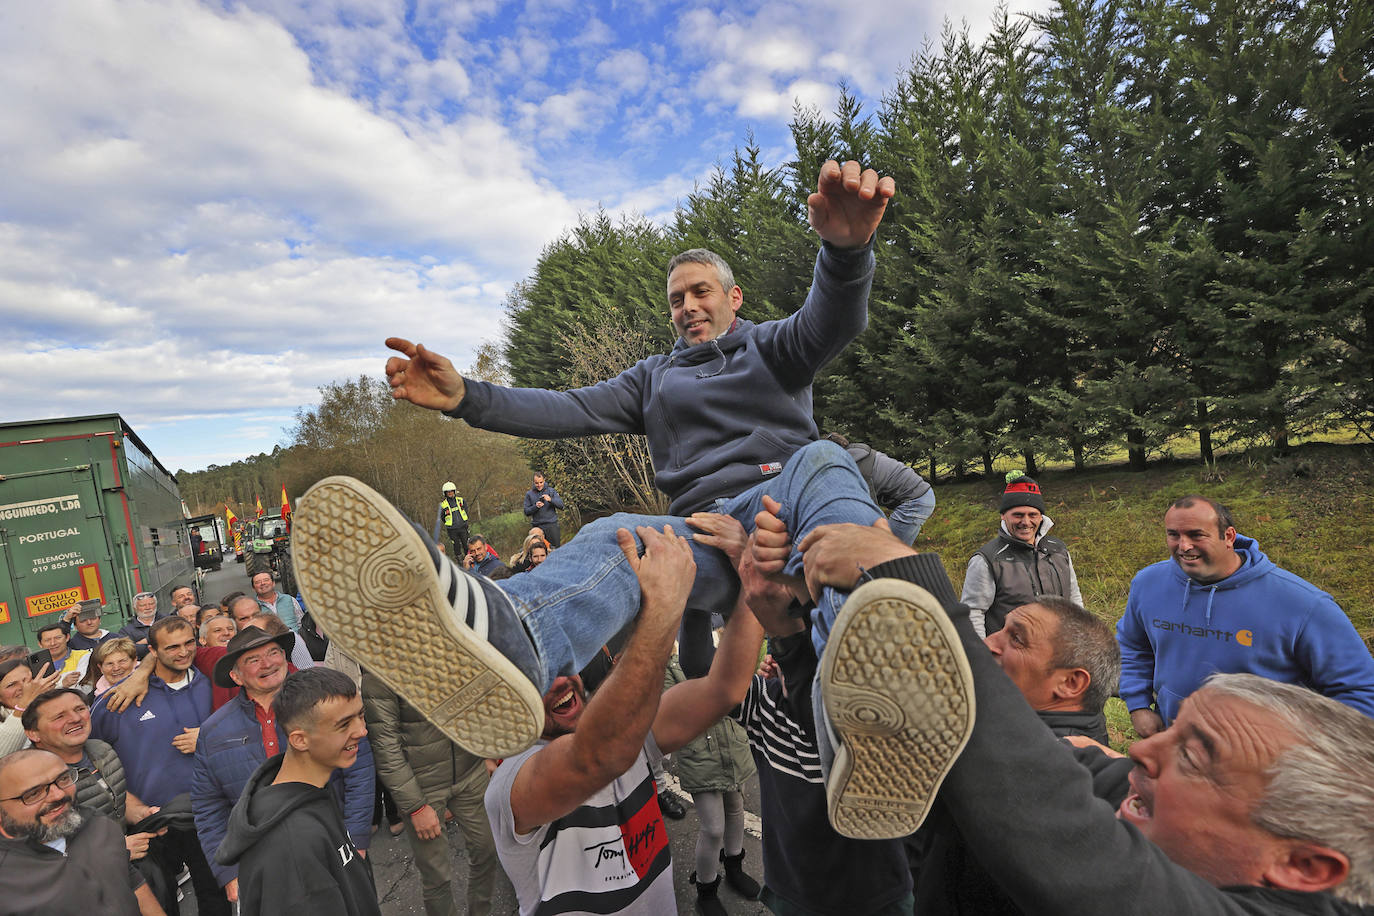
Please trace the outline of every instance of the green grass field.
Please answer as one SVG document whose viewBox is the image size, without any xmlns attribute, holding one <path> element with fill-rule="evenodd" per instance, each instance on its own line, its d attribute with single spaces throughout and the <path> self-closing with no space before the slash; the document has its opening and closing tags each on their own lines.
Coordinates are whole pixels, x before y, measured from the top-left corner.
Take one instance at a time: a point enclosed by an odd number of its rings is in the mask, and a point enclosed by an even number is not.
<svg viewBox="0 0 1374 916">
<path fill-rule="evenodd" d="M 1114 624 L 1123 613 L 1131 579 L 1140 568 L 1166 557 L 1162 521 L 1166 504 L 1181 496 L 1198 492 L 1230 507 L 1241 533 L 1256 539 L 1272 560 L 1334 595 L 1366 642 L 1374 647 L 1374 577 L 1369 574 L 1374 518 L 1374 447 L 1354 444 L 1309 443 L 1280 459 L 1223 456 L 1212 469 L 1181 459 L 1159 462 L 1143 473 L 1133 473 L 1118 465 L 1079 472 L 1051 466 L 1037 474 L 1056 534 L 1069 545 L 1087 609 Z M 995 533 L 998 523 L 997 504 L 1005 481 L 1000 474 L 995 479 L 937 483 L 937 508 L 915 545 L 919 550 L 939 552 L 958 591 L 970 555 Z M 527 529 L 524 515 L 516 511 L 473 526 L 491 538 L 504 559 L 517 550 Z M 1123 705 L 1113 699 L 1106 710 L 1115 746 L 1123 750 L 1135 736 Z"/>
<path fill-rule="evenodd" d="M 1164 508 L 1175 498 L 1195 492 L 1217 500 L 1232 510 L 1239 532 L 1255 539 L 1273 561 L 1334 595 L 1367 643 L 1374 645 L 1374 578 L 1369 575 L 1374 518 L 1374 447 L 1308 443 L 1281 459 L 1223 458 L 1213 470 L 1193 463 L 1164 462 L 1140 474 L 1118 467 L 1073 471 L 1046 469 L 1037 475 L 1056 534 L 1069 545 L 1087 609 L 1114 624 L 1123 613 L 1132 577 L 1140 568 L 1166 557 L 1162 523 Z M 997 509 L 1003 478 L 937 485 L 937 508 L 916 542 L 917 549 L 939 552 L 958 590 L 970 555 L 997 531 Z M 1114 744 L 1121 748 L 1135 738 L 1123 705 L 1114 699 L 1107 710 Z"/>
</svg>

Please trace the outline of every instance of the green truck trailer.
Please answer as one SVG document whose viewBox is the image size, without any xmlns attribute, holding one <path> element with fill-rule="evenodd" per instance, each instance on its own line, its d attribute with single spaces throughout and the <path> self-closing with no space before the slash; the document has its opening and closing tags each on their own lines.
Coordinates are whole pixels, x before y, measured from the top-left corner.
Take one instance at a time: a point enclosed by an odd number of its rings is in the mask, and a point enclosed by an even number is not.
<svg viewBox="0 0 1374 916">
<path fill-rule="evenodd" d="M 0 591 L 0 644 L 38 645 L 34 632 L 80 599 L 100 599 L 105 606 L 102 627 L 117 631 L 132 614 L 134 594 L 145 591 L 157 594 L 160 610 L 170 609 L 170 591 L 179 585 L 195 585 L 195 570 L 182 501 L 175 480 L 118 414 L 0 424 Z"/>
</svg>

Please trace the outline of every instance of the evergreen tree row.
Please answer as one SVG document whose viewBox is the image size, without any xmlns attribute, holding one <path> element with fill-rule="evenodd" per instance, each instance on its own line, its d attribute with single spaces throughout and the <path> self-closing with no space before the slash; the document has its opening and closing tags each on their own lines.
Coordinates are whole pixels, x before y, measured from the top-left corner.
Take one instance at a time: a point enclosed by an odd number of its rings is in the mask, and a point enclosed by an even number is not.
<svg viewBox="0 0 1374 916">
<path fill-rule="evenodd" d="M 533 275 L 509 297 L 504 357 L 514 384 L 558 388 L 575 385 L 573 349 L 591 333 L 641 342 L 641 356 L 670 347 L 663 267 L 675 251 L 709 246 L 730 262 L 745 293 L 743 314 L 757 321 L 784 316 L 802 303 L 817 243 L 806 224 L 805 199 L 825 158 L 856 159 L 896 178 L 898 193 L 879 232 L 869 328 L 816 383 L 817 420 L 911 462 L 964 472 L 1012 455 L 1034 472 L 1038 460 L 1071 458 L 1077 468 L 1123 446 L 1137 469 L 1174 437 L 1195 436 L 1204 461 L 1219 447 L 1286 446 L 1291 438 L 1337 428 L 1374 428 L 1374 0 L 1222 0 L 1065 0 L 1051 13 L 1029 21 L 1000 14 L 981 44 L 952 27 L 920 49 L 871 117 L 846 90 L 833 116 L 799 108 L 790 124 L 797 157 L 780 168 L 765 168 L 752 137 L 680 206 L 670 226 L 593 215 L 543 253 Z M 537 459 L 558 461 L 557 446 L 545 444 Z"/>
</svg>

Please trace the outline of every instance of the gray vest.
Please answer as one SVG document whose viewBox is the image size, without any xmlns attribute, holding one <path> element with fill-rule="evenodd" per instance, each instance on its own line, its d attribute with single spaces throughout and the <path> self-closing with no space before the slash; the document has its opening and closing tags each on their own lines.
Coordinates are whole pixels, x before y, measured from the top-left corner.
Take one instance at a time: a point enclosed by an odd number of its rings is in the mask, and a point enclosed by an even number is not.
<svg viewBox="0 0 1374 916">
<path fill-rule="evenodd" d="M 127 787 L 123 766 L 112 746 L 105 742 L 93 738 L 86 741 L 85 750 L 95 769 L 81 768 L 76 786 L 76 805 L 96 810 L 122 824 L 125 814 Z"/>
<path fill-rule="evenodd" d="M 1001 629 L 1009 612 L 1022 605 L 1032 602 L 1037 595 L 1055 595 L 1068 597 L 1070 584 L 1070 563 L 1068 547 L 1060 540 L 1050 535 L 1042 536 L 1034 547 L 999 532 L 999 535 L 979 549 L 978 553 L 989 565 L 996 587 L 994 599 L 985 616 L 985 632 L 989 635 Z"/>
</svg>

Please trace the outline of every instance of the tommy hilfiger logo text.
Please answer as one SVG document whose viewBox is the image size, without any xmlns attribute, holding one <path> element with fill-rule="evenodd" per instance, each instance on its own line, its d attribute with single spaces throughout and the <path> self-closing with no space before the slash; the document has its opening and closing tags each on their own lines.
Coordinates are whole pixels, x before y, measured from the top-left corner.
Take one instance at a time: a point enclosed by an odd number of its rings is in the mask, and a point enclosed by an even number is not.
<svg viewBox="0 0 1374 916">
<path fill-rule="evenodd" d="M 1242 646 L 1248 647 L 1252 645 L 1254 636 L 1251 630 L 1245 629 L 1230 631 L 1190 625 L 1185 623 L 1162 620 L 1156 617 L 1152 622 L 1152 626 L 1157 629 L 1197 638 L 1210 639 L 1222 642 L 1234 642 Z"/>
</svg>

